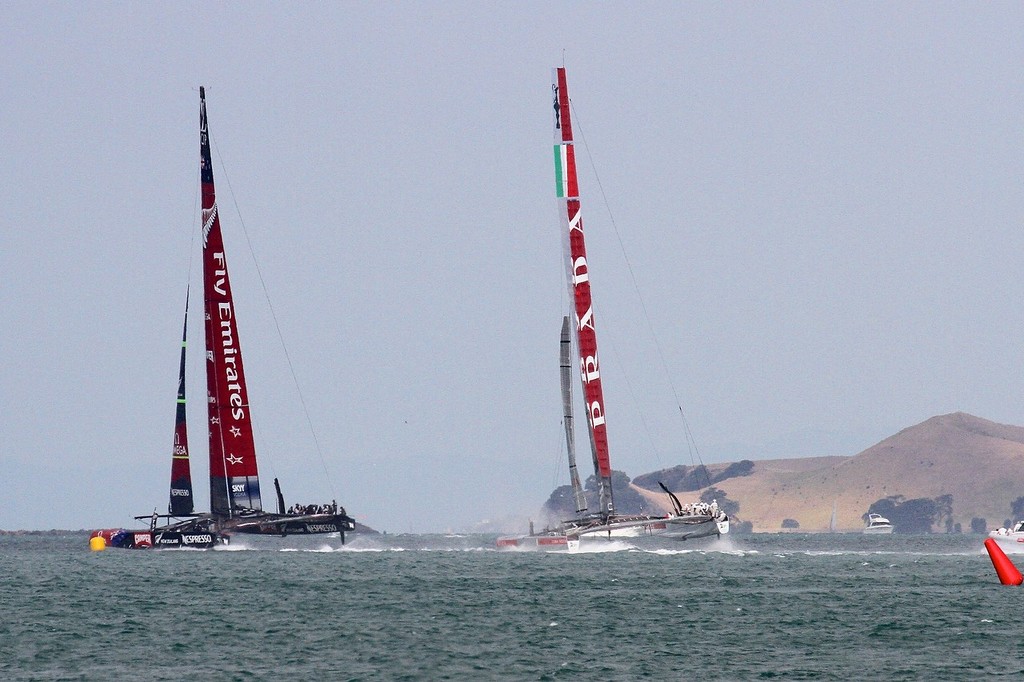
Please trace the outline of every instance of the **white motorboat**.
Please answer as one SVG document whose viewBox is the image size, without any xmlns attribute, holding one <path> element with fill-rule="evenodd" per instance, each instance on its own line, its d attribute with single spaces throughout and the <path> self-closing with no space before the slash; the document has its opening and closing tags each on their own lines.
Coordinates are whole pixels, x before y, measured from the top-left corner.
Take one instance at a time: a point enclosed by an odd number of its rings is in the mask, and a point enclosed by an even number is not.
<svg viewBox="0 0 1024 682">
<path fill-rule="evenodd" d="M 893 531 L 893 526 L 889 520 L 881 515 L 872 513 L 868 515 L 868 522 L 863 532 L 866 534 L 891 534 Z"/>
<path fill-rule="evenodd" d="M 997 541 L 1002 549 L 1006 551 L 1024 553 L 1024 521 L 1019 521 L 1010 528 L 1002 527 L 990 532 L 989 536 Z"/>
</svg>

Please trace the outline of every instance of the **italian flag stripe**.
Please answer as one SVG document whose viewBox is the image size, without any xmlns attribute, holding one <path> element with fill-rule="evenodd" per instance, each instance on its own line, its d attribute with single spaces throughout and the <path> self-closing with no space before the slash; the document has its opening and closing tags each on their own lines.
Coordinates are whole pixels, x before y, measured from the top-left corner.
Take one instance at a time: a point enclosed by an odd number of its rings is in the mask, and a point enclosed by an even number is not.
<svg viewBox="0 0 1024 682">
<path fill-rule="evenodd" d="M 574 198 L 578 196 L 578 189 L 575 176 L 575 163 L 573 145 L 569 144 L 556 144 L 554 148 L 556 194 L 557 198 Z"/>
<path fill-rule="evenodd" d="M 559 198 L 565 198 L 565 146 L 557 143 L 554 147 L 555 174 L 556 190 L 556 196 Z"/>
</svg>

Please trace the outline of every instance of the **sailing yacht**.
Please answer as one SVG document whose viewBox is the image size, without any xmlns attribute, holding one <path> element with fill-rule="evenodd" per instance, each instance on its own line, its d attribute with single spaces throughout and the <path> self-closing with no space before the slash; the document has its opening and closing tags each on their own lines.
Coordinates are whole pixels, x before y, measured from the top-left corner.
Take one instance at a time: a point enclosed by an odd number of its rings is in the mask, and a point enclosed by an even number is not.
<svg viewBox="0 0 1024 682">
<path fill-rule="evenodd" d="M 194 513 L 185 410 L 185 333 L 182 341 L 168 513 L 136 516 L 136 520 L 150 520 L 148 530 L 106 529 L 93 532 L 90 544 L 99 550 L 106 546 L 135 549 L 174 547 L 210 548 L 228 542 L 231 537 L 241 534 L 278 536 L 295 535 L 338 534 L 343 543 L 346 532 L 355 530 L 355 520 L 333 501 L 325 504 L 293 506 L 287 511 L 278 479 L 274 479 L 277 513 L 264 510 L 239 334 L 216 198 L 208 132 L 205 89 L 200 87 L 200 176 L 202 200 L 202 225 L 205 335 L 209 449 L 210 512 Z M 185 327 L 187 332 L 188 304 L 186 300 Z"/>
<path fill-rule="evenodd" d="M 497 542 L 498 548 L 549 549 L 574 549 L 582 539 L 658 536 L 686 539 L 720 535 L 729 531 L 729 517 L 715 505 L 698 504 L 684 505 L 667 489 L 674 511 L 667 515 L 623 514 L 616 511 L 612 491 L 612 471 L 609 455 L 604 397 L 597 348 L 597 337 L 575 159 L 569 100 L 564 67 L 553 70 L 552 88 L 555 138 L 554 149 L 556 195 L 561 205 L 563 243 L 566 257 L 567 282 L 575 308 L 574 324 L 565 316 L 562 326 L 560 364 L 564 417 L 570 476 L 577 513 L 576 518 L 564 521 L 558 527 L 527 535 L 500 537 Z M 570 346 L 575 346 L 597 487 L 598 507 L 593 513 L 589 511 L 576 467 L 572 401 Z"/>
</svg>

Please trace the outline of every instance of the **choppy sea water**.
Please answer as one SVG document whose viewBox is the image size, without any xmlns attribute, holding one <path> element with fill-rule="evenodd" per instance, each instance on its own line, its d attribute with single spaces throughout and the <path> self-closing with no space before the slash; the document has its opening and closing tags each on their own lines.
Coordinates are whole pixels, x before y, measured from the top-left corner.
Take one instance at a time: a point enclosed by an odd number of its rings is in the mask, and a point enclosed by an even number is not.
<svg viewBox="0 0 1024 682">
<path fill-rule="evenodd" d="M 1024 660 L 1019 656 L 1024 588 L 1000 586 L 979 536 L 754 535 L 644 546 L 622 542 L 579 554 L 496 552 L 493 536 L 362 536 L 343 548 L 328 542 L 309 552 L 260 549 L 90 552 L 86 534 L 0 538 L 0 680 L 437 680 L 441 679 L 580 680 L 914 679 L 963 680 L 985 675 L 1018 679 L 1024 672 Z"/>
</svg>

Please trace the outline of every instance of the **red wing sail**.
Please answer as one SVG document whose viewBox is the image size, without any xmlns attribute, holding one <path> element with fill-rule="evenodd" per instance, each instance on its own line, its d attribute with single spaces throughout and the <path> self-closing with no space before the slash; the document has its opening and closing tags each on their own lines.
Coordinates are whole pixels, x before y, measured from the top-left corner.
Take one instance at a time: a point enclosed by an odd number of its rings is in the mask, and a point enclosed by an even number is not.
<svg viewBox="0 0 1024 682">
<path fill-rule="evenodd" d="M 565 207 L 563 215 L 563 242 L 567 244 L 567 277 L 575 308 L 575 335 L 579 353 L 581 378 L 595 470 L 599 484 L 601 512 L 608 515 L 614 512 L 611 488 L 611 471 L 607 438 L 605 410 L 598 358 L 596 332 L 584 233 L 580 205 L 565 69 L 558 68 L 554 70 L 552 87 L 555 131 L 554 151 L 556 174 L 556 194 Z"/>
<path fill-rule="evenodd" d="M 207 367 L 211 502 L 211 513 L 233 515 L 236 511 L 245 509 L 262 510 L 255 449 L 237 325 L 216 201 L 210 150 L 204 89 L 200 88 L 201 103 L 200 120 L 203 257 Z"/>
<path fill-rule="evenodd" d="M 191 514 L 194 508 L 192 484 L 190 470 L 186 417 L 185 382 L 186 342 L 188 305 L 188 296 L 187 296 L 180 361 L 176 414 L 171 472 L 169 514 L 177 516 Z"/>
</svg>

